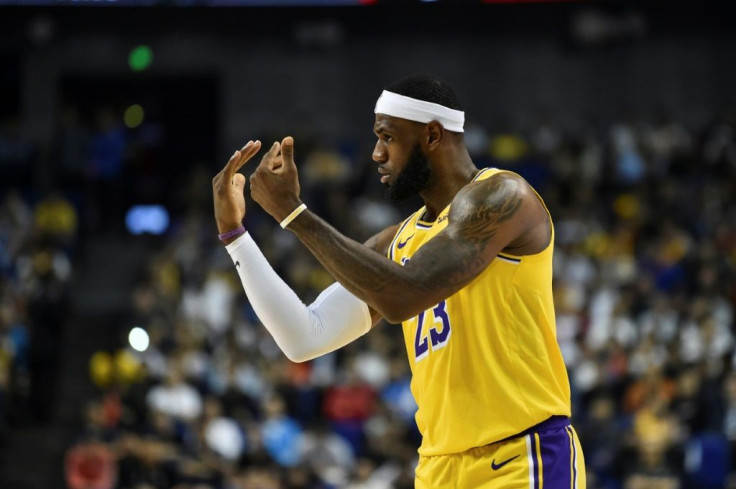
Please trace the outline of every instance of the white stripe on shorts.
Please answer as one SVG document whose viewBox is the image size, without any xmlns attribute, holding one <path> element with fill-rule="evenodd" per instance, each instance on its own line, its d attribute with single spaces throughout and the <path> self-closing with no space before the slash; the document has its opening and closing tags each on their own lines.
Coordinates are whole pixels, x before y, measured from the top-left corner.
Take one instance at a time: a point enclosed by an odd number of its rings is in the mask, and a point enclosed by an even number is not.
<svg viewBox="0 0 736 489">
<path fill-rule="evenodd" d="M 578 479 L 577 474 L 578 470 L 577 453 L 577 446 L 576 448 L 574 433 L 571 427 L 566 427 L 566 430 L 570 439 L 572 448 L 573 466 L 573 471 L 571 475 L 573 478 L 573 489 L 578 489 Z"/>
<path fill-rule="evenodd" d="M 525 437 L 526 441 L 527 449 L 527 454 L 529 470 L 529 488 L 534 489 L 535 481 L 535 472 L 534 468 L 535 464 L 534 458 L 532 452 L 532 444 L 534 441 L 532 438 L 533 434 L 530 434 Z"/>
</svg>

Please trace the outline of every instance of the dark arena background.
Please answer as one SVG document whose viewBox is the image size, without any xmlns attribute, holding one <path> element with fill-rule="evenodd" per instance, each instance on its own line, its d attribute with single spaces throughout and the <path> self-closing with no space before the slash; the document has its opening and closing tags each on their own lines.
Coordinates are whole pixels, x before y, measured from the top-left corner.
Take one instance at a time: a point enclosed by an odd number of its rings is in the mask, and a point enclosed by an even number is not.
<svg viewBox="0 0 736 489">
<path fill-rule="evenodd" d="M 713 2 L 564 2 L 512 3 L 443 1 L 52 0 L 0 2 L 0 489 L 180 489 L 411 488 L 419 438 L 413 419 L 416 406 L 409 390 L 409 369 L 400 328 L 386 323 L 341 351 L 304 364 L 289 363 L 257 320 L 217 234 L 212 209 L 211 178 L 249 138 L 270 142 L 293 134 L 304 201 L 346 235 L 362 240 L 409 214 L 418 204 L 388 205 L 372 159 L 374 105 L 384 85 L 410 74 L 433 74 L 451 83 L 464 103 L 467 118 L 465 141 L 476 165 L 509 168 L 523 175 L 543 196 L 556 223 L 555 280 L 557 335 L 570 375 L 574 422 L 585 450 L 588 487 L 604 489 L 736 488 L 736 33 L 733 15 Z M 246 224 L 276 269 L 305 301 L 311 301 L 332 279 L 292 236 L 248 199 Z"/>
</svg>

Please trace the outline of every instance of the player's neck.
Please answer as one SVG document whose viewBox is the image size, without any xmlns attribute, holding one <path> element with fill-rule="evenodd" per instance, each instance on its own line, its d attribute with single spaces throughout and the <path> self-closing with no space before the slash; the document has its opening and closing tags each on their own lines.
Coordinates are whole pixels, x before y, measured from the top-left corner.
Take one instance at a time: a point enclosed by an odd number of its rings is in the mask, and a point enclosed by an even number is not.
<svg viewBox="0 0 736 489">
<path fill-rule="evenodd" d="M 434 221 L 442 210 L 450 204 L 457 193 L 475 177 L 479 171 L 464 148 L 448 155 L 444 160 L 444 164 L 437 164 L 433 166 L 433 175 L 429 185 L 420 194 L 424 202 L 426 210 L 422 219 L 426 221 Z"/>
</svg>

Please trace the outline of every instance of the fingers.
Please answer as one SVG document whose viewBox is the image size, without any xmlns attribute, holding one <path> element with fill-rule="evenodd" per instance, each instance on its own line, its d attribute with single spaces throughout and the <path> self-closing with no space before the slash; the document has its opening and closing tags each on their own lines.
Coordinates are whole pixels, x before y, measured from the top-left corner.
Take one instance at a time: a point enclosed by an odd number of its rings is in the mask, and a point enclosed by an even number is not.
<svg viewBox="0 0 736 489">
<path fill-rule="evenodd" d="M 269 168 L 272 173 L 279 174 L 283 173 L 284 166 L 283 163 L 282 156 L 279 154 L 273 158 L 270 164 Z"/>
<path fill-rule="evenodd" d="M 246 180 L 244 175 L 240 173 L 236 173 L 233 177 L 232 182 L 232 184 L 238 192 L 242 193 L 245 183 Z"/>
<path fill-rule="evenodd" d="M 261 149 L 261 141 L 249 141 L 242 149 L 235 152 L 228 162 L 225 168 L 225 176 L 227 181 L 231 181 L 234 174 L 249 160 Z"/>
<path fill-rule="evenodd" d="M 287 137 L 283 139 L 281 146 L 281 153 L 283 162 L 287 169 L 291 170 L 295 170 L 296 168 L 293 155 L 294 155 L 294 141 L 291 136 L 287 136 Z"/>
<path fill-rule="evenodd" d="M 253 141 L 251 140 L 239 150 L 235 151 L 225 166 L 213 179 L 213 190 L 218 194 L 225 195 L 230 187 L 230 183 L 234 182 L 233 177 L 240 168 L 260 150 L 261 146 L 261 142 L 257 140 Z"/>
<path fill-rule="evenodd" d="M 213 179 L 213 186 L 220 192 L 226 192 L 229 187 L 228 182 L 240 189 L 244 188 L 245 178 L 236 172 L 259 151 L 261 147 L 261 141 L 249 141 L 241 150 L 235 151 L 223 170 Z M 296 169 L 293 157 L 293 150 L 294 142 L 292 137 L 285 137 L 282 143 L 274 142 L 268 152 L 263 156 L 258 169 L 266 169 L 275 173 L 280 173 L 286 169 Z"/>
<path fill-rule="evenodd" d="M 271 171 L 277 166 L 277 155 L 279 154 L 280 144 L 275 141 L 269 150 L 263 157 L 259 166 L 259 168 L 263 167 Z"/>
</svg>

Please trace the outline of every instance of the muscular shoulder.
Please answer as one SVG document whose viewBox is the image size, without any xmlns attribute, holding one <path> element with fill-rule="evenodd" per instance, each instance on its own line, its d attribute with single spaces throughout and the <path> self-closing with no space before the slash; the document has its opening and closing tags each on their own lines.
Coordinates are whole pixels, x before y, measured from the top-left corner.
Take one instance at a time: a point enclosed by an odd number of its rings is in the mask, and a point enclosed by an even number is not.
<svg viewBox="0 0 736 489">
<path fill-rule="evenodd" d="M 509 172 L 500 172 L 486 179 L 470 183 L 459 192 L 453 201 L 449 217 L 449 226 L 465 236 L 471 236 L 481 240 L 491 239 L 495 236 L 504 242 L 503 248 L 520 249 L 525 255 L 539 251 L 540 247 L 536 236 L 539 225 L 549 226 L 546 212 L 530 185 L 519 175 Z"/>
<path fill-rule="evenodd" d="M 518 175 L 507 172 L 500 172 L 488 178 L 468 184 L 459 192 L 453 200 L 449 216 L 450 222 L 467 221 L 485 222 L 490 221 L 501 223 L 513 217 L 518 211 L 527 197 L 529 192 L 527 183 Z"/>
</svg>

